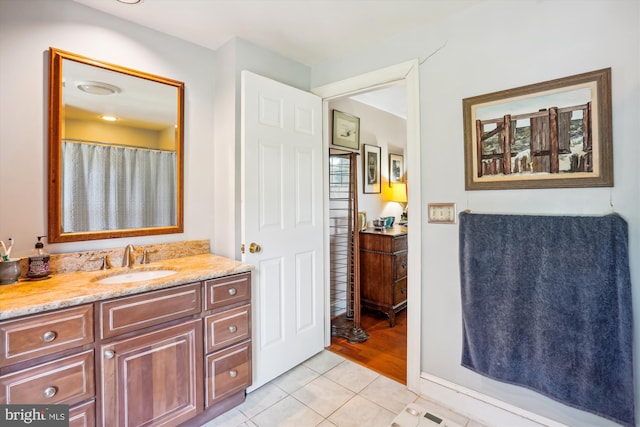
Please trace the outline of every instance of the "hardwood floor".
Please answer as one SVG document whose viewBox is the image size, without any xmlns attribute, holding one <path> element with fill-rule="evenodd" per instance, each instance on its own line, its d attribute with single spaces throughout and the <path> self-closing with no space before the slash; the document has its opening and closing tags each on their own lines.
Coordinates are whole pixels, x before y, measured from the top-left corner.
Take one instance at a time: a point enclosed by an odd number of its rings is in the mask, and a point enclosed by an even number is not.
<svg viewBox="0 0 640 427">
<path fill-rule="evenodd" d="M 328 350 L 340 355 L 403 384 L 406 384 L 406 361 L 407 339 L 407 315 L 405 309 L 396 315 L 396 326 L 390 329 L 388 318 L 381 314 L 364 309 L 361 316 L 361 327 L 369 335 L 369 339 L 361 343 L 349 343 L 346 338 L 332 337 L 331 344 Z"/>
</svg>

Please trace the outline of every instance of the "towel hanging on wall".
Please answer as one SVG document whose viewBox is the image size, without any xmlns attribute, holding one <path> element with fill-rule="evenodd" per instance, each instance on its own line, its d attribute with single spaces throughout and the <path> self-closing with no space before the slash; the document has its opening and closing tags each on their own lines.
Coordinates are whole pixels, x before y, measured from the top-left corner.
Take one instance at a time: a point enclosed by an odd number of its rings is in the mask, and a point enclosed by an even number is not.
<svg viewBox="0 0 640 427">
<path fill-rule="evenodd" d="M 573 217 L 472 214 L 464 212 L 460 214 L 460 263 L 463 329 L 462 365 L 478 373 L 497 380 L 529 388 L 573 407 L 594 413 L 624 425 L 635 426 L 633 377 L 631 288 L 628 258 L 628 227 L 624 218 L 614 214 L 601 217 Z"/>
</svg>

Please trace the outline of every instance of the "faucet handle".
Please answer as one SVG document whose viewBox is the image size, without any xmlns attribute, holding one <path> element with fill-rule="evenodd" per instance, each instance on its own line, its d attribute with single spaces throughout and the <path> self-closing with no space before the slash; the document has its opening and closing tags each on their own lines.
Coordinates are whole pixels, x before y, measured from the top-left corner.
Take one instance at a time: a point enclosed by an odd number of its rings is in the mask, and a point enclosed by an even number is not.
<svg viewBox="0 0 640 427">
<path fill-rule="evenodd" d="M 157 252 L 157 250 L 153 249 L 143 249 L 143 253 L 142 257 L 141 264 L 147 264 L 150 262 L 148 256 L 148 254 Z"/>
<path fill-rule="evenodd" d="M 102 263 L 99 269 L 102 270 L 107 270 L 111 268 L 112 268 L 111 260 L 109 255 L 105 255 L 101 257 L 93 257 L 88 260 L 93 261 L 97 261 L 101 260 L 103 262 Z"/>
</svg>

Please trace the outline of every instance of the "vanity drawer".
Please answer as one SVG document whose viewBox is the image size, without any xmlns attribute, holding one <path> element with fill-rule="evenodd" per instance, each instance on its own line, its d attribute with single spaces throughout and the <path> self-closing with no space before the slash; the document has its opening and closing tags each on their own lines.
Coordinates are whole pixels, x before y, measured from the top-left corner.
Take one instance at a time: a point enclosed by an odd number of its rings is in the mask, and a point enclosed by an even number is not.
<svg viewBox="0 0 640 427">
<path fill-rule="evenodd" d="M 212 315 L 205 318 L 206 337 L 207 341 L 206 346 L 206 353 L 211 352 L 250 338 L 251 334 L 251 305 L 244 305 L 237 308 Z"/>
<path fill-rule="evenodd" d="M 222 351 L 208 355 L 206 359 L 206 398 L 205 403 L 207 407 L 225 398 L 246 388 L 251 385 L 252 372 L 251 371 L 251 342 L 249 341 L 234 346 Z"/>
<path fill-rule="evenodd" d="M 70 408 L 69 411 L 69 423 L 68 427 L 91 427 L 95 426 L 95 400 L 92 400 Z"/>
<path fill-rule="evenodd" d="M 79 346 L 93 342 L 93 305 L 85 305 L 68 309 L 37 315 L 17 320 L 7 321 L 0 323 L 1 338 L 0 343 L 0 367 L 67 349 Z"/>
<path fill-rule="evenodd" d="M 92 398 L 95 392 L 94 383 L 94 364 L 93 349 L 82 353 L 39 365 L 0 377 L 0 403 L 5 404 L 66 404 L 71 405 Z"/>
<path fill-rule="evenodd" d="M 248 273 L 214 279 L 205 281 L 205 310 L 211 310 L 221 308 L 233 304 L 244 302 L 250 302 L 251 294 L 251 275 Z"/>
<path fill-rule="evenodd" d="M 200 313 L 201 309 L 201 296 L 200 283 L 151 292 L 129 297 L 125 297 L 98 303 L 99 311 L 101 338 L 107 338 L 188 316 Z"/>
</svg>

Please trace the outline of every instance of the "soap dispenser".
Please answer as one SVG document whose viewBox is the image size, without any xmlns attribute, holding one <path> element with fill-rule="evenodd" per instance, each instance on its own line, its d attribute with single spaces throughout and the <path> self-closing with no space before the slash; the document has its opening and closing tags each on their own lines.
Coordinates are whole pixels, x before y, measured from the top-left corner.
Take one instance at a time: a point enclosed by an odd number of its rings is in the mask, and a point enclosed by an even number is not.
<svg viewBox="0 0 640 427">
<path fill-rule="evenodd" d="M 47 236 L 37 236 L 38 241 L 36 243 L 32 255 L 28 259 L 28 266 L 27 277 L 31 279 L 44 279 L 48 277 L 50 273 L 50 255 L 46 251 L 43 243 L 41 239 Z"/>
</svg>

